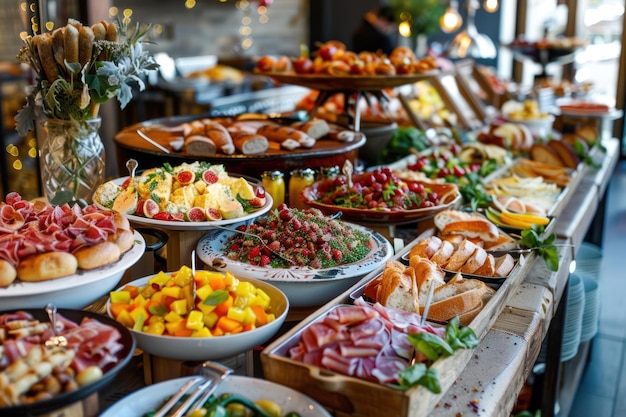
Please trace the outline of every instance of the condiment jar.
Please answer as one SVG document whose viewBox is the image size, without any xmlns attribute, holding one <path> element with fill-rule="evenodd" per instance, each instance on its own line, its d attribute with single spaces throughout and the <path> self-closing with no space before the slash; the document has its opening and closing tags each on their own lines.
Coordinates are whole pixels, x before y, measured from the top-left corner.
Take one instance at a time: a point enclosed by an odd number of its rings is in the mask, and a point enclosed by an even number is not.
<svg viewBox="0 0 626 417">
<path fill-rule="evenodd" d="M 262 181 L 262 185 L 264 188 L 266 193 L 270 194 L 273 200 L 272 211 L 280 205 L 284 203 L 285 197 L 285 191 L 284 174 L 279 171 L 265 171 L 261 177 Z"/>
<path fill-rule="evenodd" d="M 332 180 L 336 179 L 340 172 L 340 170 L 339 166 L 334 166 L 330 167 L 320 167 L 317 180 L 319 181 L 328 180 Z"/>
<path fill-rule="evenodd" d="M 309 168 L 298 170 L 292 171 L 289 183 L 289 204 L 291 208 L 305 209 L 309 207 L 301 200 L 300 195 L 301 193 L 307 186 L 312 184 L 315 180 L 315 171 Z"/>
</svg>

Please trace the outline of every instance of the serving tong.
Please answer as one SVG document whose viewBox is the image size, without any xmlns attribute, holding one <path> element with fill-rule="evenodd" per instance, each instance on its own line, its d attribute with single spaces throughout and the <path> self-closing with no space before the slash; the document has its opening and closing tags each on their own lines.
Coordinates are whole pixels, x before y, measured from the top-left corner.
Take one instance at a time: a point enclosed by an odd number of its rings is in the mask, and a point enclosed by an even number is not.
<svg viewBox="0 0 626 417">
<path fill-rule="evenodd" d="M 45 308 L 49 318 L 53 335 L 49 339 L 45 341 L 45 347 L 62 347 L 67 346 L 68 342 L 66 337 L 58 334 L 59 332 L 59 325 L 62 324 L 57 322 L 57 308 L 53 303 L 48 303 Z"/>
<path fill-rule="evenodd" d="M 525 255 L 530 253 L 533 251 L 542 248 L 537 246 L 538 247 L 524 248 L 515 249 L 501 250 L 487 250 L 487 254 L 492 254 L 495 258 L 503 255 L 509 254 L 513 256 L 516 255 Z M 543 247 L 574 247 L 574 244 L 550 244 Z"/>
<path fill-rule="evenodd" d="M 194 410 L 200 409 L 217 388 L 229 375 L 233 373 L 232 369 L 215 362 L 207 361 L 202 364 L 200 373 L 202 377 L 190 379 L 160 408 L 153 414 L 153 417 L 162 417 L 166 415 L 173 417 L 180 417 Z M 176 406 L 184 395 L 188 396 L 180 406 Z"/>
</svg>

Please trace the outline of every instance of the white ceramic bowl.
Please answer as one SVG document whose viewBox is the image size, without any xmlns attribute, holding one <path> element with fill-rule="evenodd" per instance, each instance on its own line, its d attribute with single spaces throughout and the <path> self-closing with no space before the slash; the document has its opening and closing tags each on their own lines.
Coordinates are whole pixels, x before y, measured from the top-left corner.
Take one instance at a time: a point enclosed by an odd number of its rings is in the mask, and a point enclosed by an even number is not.
<svg viewBox="0 0 626 417">
<path fill-rule="evenodd" d="M 138 348 L 150 354 L 169 359 L 194 361 L 215 360 L 233 357 L 249 350 L 264 343 L 277 333 L 284 322 L 289 308 L 289 301 L 284 293 L 270 284 L 259 280 L 236 276 L 242 281 L 250 282 L 268 294 L 271 300 L 270 305 L 276 316 L 276 320 L 255 329 L 231 335 L 207 337 L 179 337 L 159 335 L 155 335 L 129 329 L 135 338 Z M 153 275 L 132 281 L 128 284 L 140 287 L 144 286 Z M 110 310 L 110 298 L 106 306 L 109 317 L 115 318 Z"/>
<path fill-rule="evenodd" d="M 66 277 L 53 280 L 38 282 L 25 282 L 17 281 L 8 287 L 0 289 L 0 305 L 3 310 L 14 310 L 28 308 L 44 308 L 46 304 L 52 302 L 59 308 L 74 309 L 82 309 L 98 300 L 118 285 L 127 269 L 131 268 L 142 256 L 145 250 L 145 241 L 141 234 L 135 231 L 134 235 L 135 243 L 132 249 L 124 254 L 120 260 L 104 267 L 89 271 L 80 271 L 76 274 Z"/>
<path fill-rule="evenodd" d="M 345 223 L 351 227 L 366 232 L 371 235 L 372 250 L 365 258 L 358 262 L 326 269 L 296 268 L 276 268 L 256 266 L 229 259 L 222 253 L 225 243 L 235 232 L 217 229 L 209 232 L 202 237 L 198 243 L 197 248 L 198 257 L 210 268 L 222 271 L 229 270 L 238 277 L 247 277 L 269 282 L 285 293 L 292 307 L 309 307 L 320 306 L 336 297 L 353 285 L 366 275 L 379 267 L 394 255 L 393 248 L 387 239 L 379 233 L 357 224 Z"/>
<path fill-rule="evenodd" d="M 264 399 L 272 400 L 281 406 L 284 414 L 295 410 L 301 417 L 331 417 L 330 413 L 316 401 L 293 389 L 270 381 L 243 376 L 231 375 L 218 386 L 214 395 L 229 393 L 241 395 L 253 401 Z M 100 417 L 135 417 L 144 415 L 149 412 L 157 409 L 168 398 L 177 392 L 189 379 L 198 378 L 197 375 L 169 380 L 148 386 L 125 397 L 106 410 Z"/>
</svg>

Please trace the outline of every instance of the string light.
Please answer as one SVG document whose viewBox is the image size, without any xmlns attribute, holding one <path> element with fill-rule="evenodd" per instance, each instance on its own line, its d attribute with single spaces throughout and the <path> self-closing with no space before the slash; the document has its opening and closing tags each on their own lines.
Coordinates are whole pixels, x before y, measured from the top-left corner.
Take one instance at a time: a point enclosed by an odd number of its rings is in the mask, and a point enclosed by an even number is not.
<svg viewBox="0 0 626 417">
<path fill-rule="evenodd" d="M 462 26 L 463 20 L 458 11 L 458 6 L 456 1 L 451 1 L 449 6 L 445 13 L 441 16 L 440 21 L 440 26 L 443 32 L 447 33 L 451 33 L 457 30 Z"/>
<path fill-rule="evenodd" d="M 499 1 L 497 0 L 485 0 L 483 4 L 483 8 L 489 13 L 493 13 L 497 11 L 499 7 Z"/>
</svg>

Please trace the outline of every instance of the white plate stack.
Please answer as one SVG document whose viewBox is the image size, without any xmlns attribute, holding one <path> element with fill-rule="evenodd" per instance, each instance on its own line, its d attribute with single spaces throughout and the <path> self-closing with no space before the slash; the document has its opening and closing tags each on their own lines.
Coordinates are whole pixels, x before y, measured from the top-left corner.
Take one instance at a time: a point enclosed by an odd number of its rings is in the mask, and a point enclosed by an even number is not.
<svg viewBox="0 0 626 417">
<path fill-rule="evenodd" d="M 569 280 L 568 293 L 561 351 L 561 361 L 564 362 L 574 358 L 578 351 L 578 347 L 581 339 L 582 321 L 585 308 L 585 290 L 583 280 L 581 276 L 575 274 L 571 274 Z"/>
<path fill-rule="evenodd" d="M 598 328 L 600 304 L 599 299 L 598 282 L 593 277 L 586 275 L 582 275 L 585 294 L 585 303 L 581 329 L 581 336 L 580 341 L 583 342 L 590 340 L 597 334 Z"/>
<path fill-rule="evenodd" d="M 583 242 L 578 250 L 576 254 L 576 272 L 583 275 L 587 275 L 596 280 L 599 280 L 600 267 L 602 259 L 602 251 L 600 247 L 596 245 L 587 242 Z"/>
</svg>

